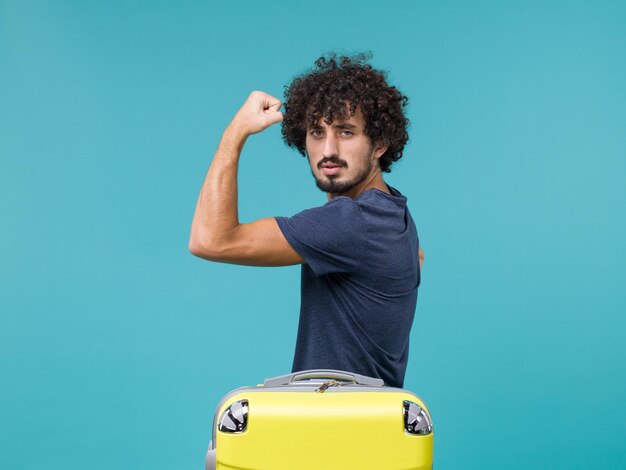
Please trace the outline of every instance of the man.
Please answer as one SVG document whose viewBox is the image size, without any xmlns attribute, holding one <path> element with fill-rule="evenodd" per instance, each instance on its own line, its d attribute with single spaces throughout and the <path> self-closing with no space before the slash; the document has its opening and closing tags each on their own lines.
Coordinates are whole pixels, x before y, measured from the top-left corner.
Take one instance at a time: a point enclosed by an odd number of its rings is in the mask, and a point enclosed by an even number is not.
<svg viewBox="0 0 626 470">
<path fill-rule="evenodd" d="M 421 252 L 414 223 L 406 205 L 406 198 L 383 182 L 382 172 L 389 172 L 391 164 L 400 158 L 407 139 L 408 122 L 403 111 L 408 99 L 386 83 L 385 75 L 368 65 L 363 56 L 338 58 L 332 55 L 317 61 L 314 71 L 295 78 L 286 90 L 285 115 L 281 113 L 281 101 L 263 92 L 253 92 L 225 130 L 201 190 L 192 225 L 189 249 L 194 255 L 213 261 L 260 266 L 302 265 L 301 309 L 293 371 L 320 368 L 345 370 L 381 378 L 390 386 L 402 387 L 407 364 L 409 336 L 414 314 L 420 277 Z M 307 156 L 317 186 L 329 197 L 325 205 L 304 211 L 290 218 L 267 218 L 244 224 L 239 223 L 237 205 L 237 172 L 240 155 L 247 138 L 281 121 L 285 143 Z"/>
</svg>

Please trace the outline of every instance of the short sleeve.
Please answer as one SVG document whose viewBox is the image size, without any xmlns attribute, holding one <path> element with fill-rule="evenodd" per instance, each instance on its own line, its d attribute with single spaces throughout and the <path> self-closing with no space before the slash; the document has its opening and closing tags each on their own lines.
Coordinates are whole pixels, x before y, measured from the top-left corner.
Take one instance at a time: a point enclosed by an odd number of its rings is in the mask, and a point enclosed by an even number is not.
<svg viewBox="0 0 626 470">
<path fill-rule="evenodd" d="M 352 272 L 358 269 L 362 261 L 366 246 L 366 227 L 364 218 L 357 203 L 349 197 L 341 196 L 333 199 L 323 206 L 305 210 L 291 217 L 276 217 L 277 222 L 283 234 L 293 249 L 299 253 L 317 276 L 337 272 Z"/>
</svg>

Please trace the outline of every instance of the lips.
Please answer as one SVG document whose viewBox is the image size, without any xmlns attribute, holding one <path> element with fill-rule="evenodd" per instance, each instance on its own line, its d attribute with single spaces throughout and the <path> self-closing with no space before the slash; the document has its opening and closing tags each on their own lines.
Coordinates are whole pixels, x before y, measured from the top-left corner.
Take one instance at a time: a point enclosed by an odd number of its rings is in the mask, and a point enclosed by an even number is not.
<svg viewBox="0 0 626 470">
<path fill-rule="evenodd" d="M 322 172 L 326 175 L 329 176 L 337 174 L 340 171 L 341 167 L 339 166 L 334 166 L 330 167 L 325 166 L 322 168 Z"/>
<path fill-rule="evenodd" d="M 324 163 L 322 166 L 322 171 L 325 175 L 329 176 L 337 174 L 341 169 L 342 165 L 337 164 L 328 162 L 329 163 Z"/>
<path fill-rule="evenodd" d="M 337 174 L 345 164 L 337 159 L 332 157 L 328 159 L 323 159 L 318 165 L 322 171 L 326 176 L 332 176 Z"/>
</svg>

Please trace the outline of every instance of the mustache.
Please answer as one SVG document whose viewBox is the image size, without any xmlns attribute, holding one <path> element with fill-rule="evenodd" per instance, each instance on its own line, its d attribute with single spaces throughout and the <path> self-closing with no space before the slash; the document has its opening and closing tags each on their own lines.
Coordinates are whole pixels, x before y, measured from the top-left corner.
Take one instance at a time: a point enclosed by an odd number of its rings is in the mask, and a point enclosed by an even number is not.
<svg viewBox="0 0 626 470">
<path fill-rule="evenodd" d="M 332 163 L 336 165 L 347 167 L 347 162 L 337 157 L 333 156 L 331 157 L 325 157 L 321 160 L 318 163 L 316 168 L 321 169 L 324 164 L 327 163 Z"/>
</svg>

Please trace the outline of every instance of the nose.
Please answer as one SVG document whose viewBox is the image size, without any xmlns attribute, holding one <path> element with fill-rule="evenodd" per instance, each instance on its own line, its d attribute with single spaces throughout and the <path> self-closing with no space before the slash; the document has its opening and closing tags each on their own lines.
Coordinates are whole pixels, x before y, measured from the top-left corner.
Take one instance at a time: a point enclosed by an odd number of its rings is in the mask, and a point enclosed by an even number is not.
<svg viewBox="0 0 626 470">
<path fill-rule="evenodd" d="M 324 141 L 322 152 L 323 157 L 327 158 L 329 157 L 338 156 L 338 151 L 336 137 L 333 133 L 327 133 L 326 137 Z"/>
</svg>

